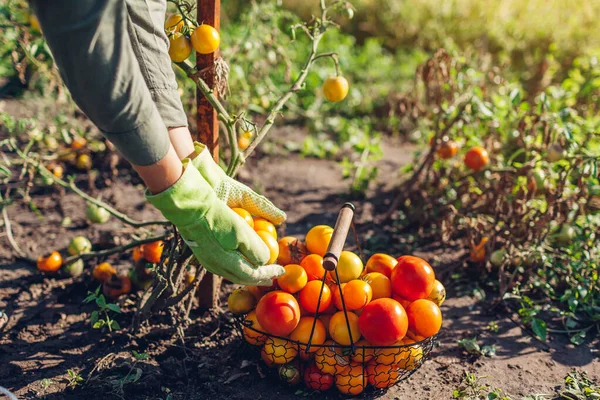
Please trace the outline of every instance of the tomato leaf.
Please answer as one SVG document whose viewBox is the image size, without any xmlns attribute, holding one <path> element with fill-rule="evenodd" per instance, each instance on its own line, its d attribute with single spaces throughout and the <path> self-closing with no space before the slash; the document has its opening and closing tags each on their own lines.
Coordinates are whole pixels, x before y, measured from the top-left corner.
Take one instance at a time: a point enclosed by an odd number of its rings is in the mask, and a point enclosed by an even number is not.
<svg viewBox="0 0 600 400">
<path fill-rule="evenodd" d="M 93 328 L 96 329 L 98 329 L 102 327 L 106 324 L 106 321 L 102 320 L 98 320 L 97 322 L 93 324 Z"/>
<path fill-rule="evenodd" d="M 119 330 L 120 328 L 120 326 L 116 320 L 112 320 L 111 323 L 111 328 L 115 330 Z"/>
<path fill-rule="evenodd" d="M 112 311 L 116 313 L 121 313 L 121 311 L 120 307 L 116 304 L 109 303 L 111 304 L 107 304 L 106 307 L 107 308 Z"/>
<path fill-rule="evenodd" d="M 91 313 L 90 320 L 91 324 L 93 325 L 98 321 L 99 317 L 98 311 L 94 311 Z"/>
<path fill-rule="evenodd" d="M 546 342 L 547 338 L 547 331 L 546 322 L 538 318 L 533 318 L 532 323 L 532 329 L 535 334 L 543 341 Z"/>
</svg>

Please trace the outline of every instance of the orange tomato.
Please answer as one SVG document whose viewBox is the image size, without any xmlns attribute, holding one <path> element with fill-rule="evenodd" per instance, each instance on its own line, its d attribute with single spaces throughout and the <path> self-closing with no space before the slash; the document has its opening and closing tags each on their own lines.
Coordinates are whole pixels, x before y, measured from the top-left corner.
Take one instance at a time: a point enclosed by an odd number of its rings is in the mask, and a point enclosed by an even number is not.
<svg viewBox="0 0 600 400">
<path fill-rule="evenodd" d="M 347 312 L 348 321 L 347 322 L 343 311 L 339 311 L 332 316 L 329 325 L 329 331 L 333 340 L 342 345 L 350 345 L 351 343 L 355 343 L 359 341 L 361 337 L 361 332 L 359 326 L 359 317 L 351 311 Z M 348 331 L 348 323 L 350 327 Z"/>
<path fill-rule="evenodd" d="M 325 269 L 323 266 L 323 257 L 317 254 L 310 254 L 303 259 L 300 264 L 305 270 L 308 277 L 308 281 L 317 280 L 321 280 L 325 275 Z"/>
<path fill-rule="evenodd" d="M 131 289 L 131 282 L 130 278 L 126 276 L 122 276 L 112 275 L 108 280 L 104 282 L 103 287 L 103 292 L 105 296 L 115 299 L 121 296 L 121 295 L 129 293 Z"/>
<path fill-rule="evenodd" d="M 333 282 L 337 283 L 337 278 L 339 275 L 339 281 L 343 283 L 348 282 L 354 279 L 358 279 L 362 273 L 364 267 L 362 262 L 359 256 L 352 252 L 348 251 L 342 251 L 339 258 L 338 263 L 337 269 L 333 271 L 329 271 L 328 274 L 330 278 Z"/>
<path fill-rule="evenodd" d="M 376 389 L 382 389 L 390 387 L 396 383 L 397 383 L 400 376 L 397 366 L 393 365 L 379 364 L 373 361 L 368 364 L 366 368 L 366 373 L 368 378 L 368 382 Z"/>
<path fill-rule="evenodd" d="M 357 395 L 364 391 L 366 384 L 366 380 L 364 374 L 364 368 L 362 364 L 358 363 L 351 363 L 349 366 L 335 375 L 336 385 L 339 391 L 344 394 Z"/>
<path fill-rule="evenodd" d="M 424 260 L 418 257 L 412 256 L 403 256 L 398 259 L 398 265 L 394 269 L 391 276 L 392 288 L 395 293 L 408 300 L 412 301 L 423 298 L 427 298 L 432 291 L 435 279 L 435 275 L 431 266 Z"/>
<path fill-rule="evenodd" d="M 92 274 L 94 278 L 102 282 L 108 281 L 112 276 L 116 274 L 116 269 L 110 264 L 106 262 L 97 265 L 94 269 Z"/>
<path fill-rule="evenodd" d="M 458 150 L 458 144 L 453 141 L 450 140 L 446 141 L 442 141 L 436 153 L 441 159 L 448 159 L 453 157 L 457 154 Z"/>
<path fill-rule="evenodd" d="M 334 375 L 350 364 L 349 356 L 348 358 L 344 353 L 344 349 L 340 347 L 332 340 L 328 340 L 315 351 L 315 366 L 323 373 Z"/>
<path fill-rule="evenodd" d="M 442 323 L 442 315 L 441 311 L 437 305 L 431 301 L 426 299 L 420 299 L 413 302 L 407 307 L 406 312 L 408 319 L 408 325 L 410 330 L 417 334 L 426 338 L 435 335 L 440 330 Z"/>
<path fill-rule="evenodd" d="M 288 336 L 297 326 L 300 319 L 300 309 L 297 301 L 291 294 L 281 291 L 274 291 L 266 294 L 260 299 L 256 308 L 257 318 L 261 326 L 263 326 L 265 331 L 273 335 L 282 336 Z"/>
<path fill-rule="evenodd" d="M 254 230 L 257 231 L 263 231 L 267 232 L 277 241 L 278 238 L 275 226 L 270 222 L 263 218 L 259 217 L 253 217 L 254 223 Z"/>
<path fill-rule="evenodd" d="M 317 225 L 309 230 L 306 236 L 305 240 L 308 250 L 312 253 L 324 256 L 326 252 L 333 233 L 333 228 L 329 226 L 325 225 Z"/>
<path fill-rule="evenodd" d="M 238 145 L 239 149 L 243 151 L 244 150 L 248 148 L 250 144 L 250 139 L 245 137 L 239 137 L 238 140 Z"/>
<path fill-rule="evenodd" d="M 362 339 L 356 343 L 355 351 L 352 355 L 352 361 L 362 363 L 366 363 L 370 361 L 374 356 L 375 350 L 372 346 L 372 344 L 365 339 Z"/>
<path fill-rule="evenodd" d="M 135 262 L 139 261 L 142 257 L 143 251 L 143 245 L 138 246 L 134 247 L 132 254 L 132 258 L 134 262 Z"/>
<path fill-rule="evenodd" d="M 373 362 L 379 364 L 391 366 L 396 364 L 402 361 L 401 354 L 400 346 L 404 345 L 402 341 L 399 341 L 392 344 L 393 347 L 386 347 L 378 348 L 375 350 Z"/>
<path fill-rule="evenodd" d="M 164 247 L 163 241 L 159 241 L 154 242 L 145 244 L 142 249 L 143 257 L 145 259 L 149 262 L 154 263 L 159 263 L 161 258 Z"/>
<path fill-rule="evenodd" d="M 42 256 L 37 259 L 37 267 L 40 271 L 45 272 L 51 272 L 49 273 L 56 272 L 62 265 L 62 256 L 56 251 L 52 251 L 48 256 Z"/>
<path fill-rule="evenodd" d="M 292 236 L 287 236 L 282 238 L 278 241 L 279 251 L 278 262 L 280 265 L 297 264 L 301 264 L 301 263 L 308 253 L 306 246 L 298 239 Z"/>
<path fill-rule="evenodd" d="M 477 245 L 475 242 L 471 241 L 470 246 L 470 261 L 475 262 L 484 262 L 486 258 L 486 245 L 489 240 L 487 237 L 483 237 Z"/>
<path fill-rule="evenodd" d="M 361 334 L 370 342 L 376 346 L 389 346 L 405 337 L 408 327 L 408 321 L 406 313 L 403 307 L 396 300 L 385 298 L 374 300 L 365 306 L 359 319 L 359 325 Z"/>
<path fill-rule="evenodd" d="M 465 165 L 470 169 L 474 171 L 478 171 L 482 169 L 486 165 L 488 164 L 489 160 L 489 156 L 487 152 L 482 146 L 477 146 L 472 148 L 465 154 L 464 161 Z"/>
<path fill-rule="evenodd" d="M 331 76 L 326 79 L 322 87 L 324 96 L 328 100 L 332 102 L 338 102 L 343 100 L 346 96 L 348 92 L 349 88 L 348 81 L 344 77 L 340 76 Z"/>
<path fill-rule="evenodd" d="M 245 288 L 238 288 L 233 291 L 228 297 L 228 307 L 230 311 L 234 314 L 245 314 L 249 312 L 254 309 L 257 303 L 256 297 L 249 289 Z"/>
<path fill-rule="evenodd" d="M 374 300 L 380 298 L 390 298 L 392 295 L 392 288 L 390 279 L 382 273 L 372 272 L 373 273 L 368 273 L 361 278 L 363 280 L 369 284 L 372 289 L 372 299 Z"/>
<path fill-rule="evenodd" d="M 344 300 L 346 304 L 346 308 L 349 310 L 359 310 L 368 304 L 371 300 L 373 295 L 373 291 L 371 287 L 368 283 L 364 281 L 359 279 L 355 279 L 348 282 L 343 288 Z"/>
<path fill-rule="evenodd" d="M 75 136 L 77 137 L 74 137 L 70 145 L 71 149 L 74 150 L 80 150 L 85 147 L 86 143 L 87 145 L 87 140 L 84 138 L 79 136 Z"/>
<path fill-rule="evenodd" d="M 254 229 L 254 221 L 251 214 L 246 210 L 242 208 L 232 208 L 232 210 L 242 218 L 243 218 L 246 223 L 252 228 Z"/>
<path fill-rule="evenodd" d="M 261 230 L 255 231 L 267 246 L 269 250 L 270 256 L 269 261 L 268 259 L 267 264 L 271 264 L 276 261 L 279 253 L 279 249 L 278 244 L 276 240 L 269 232 Z"/>
<path fill-rule="evenodd" d="M 264 360 L 268 360 L 275 364 L 282 365 L 291 362 L 298 354 L 297 346 L 288 340 L 272 337 L 268 337 L 261 351 L 261 356 Z"/>
<path fill-rule="evenodd" d="M 342 311 L 343 309 L 342 295 L 345 287 L 347 283 L 342 283 L 341 285 L 331 284 L 330 288 L 332 293 L 332 301 L 336 308 L 338 310 Z M 341 290 L 340 292 L 340 288 L 341 286 Z"/>
<path fill-rule="evenodd" d="M 257 318 L 256 311 L 253 310 L 248 314 L 244 320 L 243 325 L 244 325 L 243 330 L 244 339 L 249 343 L 253 345 L 259 346 L 264 344 L 267 338 L 267 336 L 259 332 L 265 332 L 264 328 L 260 324 Z"/>
<path fill-rule="evenodd" d="M 285 271 L 284 275 L 276 279 L 280 288 L 286 292 L 291 293 L 295 293 L 303 289 L 306 285 L 308 280 L 306 272 L 300 265 L 294 264 L 289 264 L 284 267 Z"/>
<path fill-rule="evenodd" d="M 299 300 L 302 307 L 310 313 L 320 313 L 327 309 L 331 302 L 331 292 L 328 286 L 321 281 L 314 280 L 307 283 L 303 289 L 299 292 Z M 321 301 L 319 305 L 319 296 L 321 296 Z"/>
<path fill-rule="evenodd" d="M 301 318 L 295 330 L 290 335 L 290 339 L 294 341 L 299 342 L 302 344 L 308 344 L 311 338 L 311 347 L 308 352 L 315 352 L 321 347 L 312 347 L 312 345 L 321 345 L 325 343 L 327 332 L 326 334 L 326 329 L 322 321 L 313 317 L 307 317 L 309 316 Z M 300 344 L 300 349 L 305 352 L 306 346 Z M 311 331 L 312 333 L 312 340 L 311 337 Z M 313 328 L 313 323 L 314 325 L 314 331 Z"/>
<path fill-rule="evenodd" d="M 389 255 L 381 253 L 376 253 L 369 258 L 366 265 L 366 273 L 376 272 L 381 273 L 391 279 L 391 274 L 397 263 L 398 263 L 396 259 Z"/>
</svg>

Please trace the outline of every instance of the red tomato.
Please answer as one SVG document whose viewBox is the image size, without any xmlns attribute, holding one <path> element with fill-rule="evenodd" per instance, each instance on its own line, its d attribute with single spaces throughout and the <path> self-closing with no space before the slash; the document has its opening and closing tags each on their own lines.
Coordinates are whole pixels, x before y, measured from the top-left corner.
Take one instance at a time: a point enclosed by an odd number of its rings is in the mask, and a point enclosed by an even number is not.
<svg viewBox="0 0 600 400">
<path fill-rule="evenodd" d="M 435 275 L 431 266 L 424 260 L 418 257 L 412 256 L 403 256 L 398 259 L 398 263 L 392 272 L 391 278 L 393 291 L 405 299 L 411 301 L 423 298 L 427 298 L 430 294 L 433 288 L 435 281 Z"/>
<path fill-rule="evenodd" d="M 334 383 L 334 379 L 333 375 L 327 374 L 322 373 L 314 364 L 312 364 L 304 370 L 304 380 L 305 384 L 308 388 L 313 390 L 324 391 L 328 390 L 332 387 Z"/>
<path fill-rule="evenodd" d="M 301 314 L 299 305 L 295 298 L 290 294 L 282 291 L 275 291 L 265 294 L 260 300 L 256 308 L 257 319 L 260 325 L 270 334 L 280 336 L 287 336 L 296 328 L 299 322 Z"/>
<path fill-rule="evenodd" d="M 360 331 L 366 340 L 376 346 L 390 346 L 404 338 L 408 329 L 408 319 L 405 310 L 397 301 L 387 298 L 380 298 L 372 301 L 365 306 L 359 318 L 359 325 Z"/>
<path fill-rule="evenodd" d="M 426 299 L 420 299 L 413 302 L 407 307 L 406 312 L 408 319 L 408 325 L 410 330 L 415 333 L 426 338 L 435 335 L 440 330 L 442 323 L 442 315 L 441 311 L 437 305 L 431 301 Z"/>
<path fill-rule="evenodd" d="M 303 259 L 300 264 L 305 270 L 308 277 L 308 281 L 317 280 L 322 280 L 325 274 L 325 270 L 323 266 L 323 257 L 316 254 L 310 254 Z"/>
</svg>

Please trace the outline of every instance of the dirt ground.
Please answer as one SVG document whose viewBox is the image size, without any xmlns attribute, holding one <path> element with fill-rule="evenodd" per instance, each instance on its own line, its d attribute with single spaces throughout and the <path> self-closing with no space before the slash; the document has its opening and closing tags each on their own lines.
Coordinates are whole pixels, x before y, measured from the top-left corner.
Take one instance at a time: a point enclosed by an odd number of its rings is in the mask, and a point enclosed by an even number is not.
<svg viewBox="0 0 600 400">
<path fill-rule="evenodd" d="M 194 323 L 186 331 L 183 341 L 176 335 L 166 317 L 156 315 L 152 325 L 133 336 L 123 330 L 111 335 L 89 328 L 89 314 L 94 307 L 81 303 L 88 291 L 97 288 L 90 276 L 91 262 L 83 276 L 75 279 L 43 277 L 32 266 L 13 260 L 6 237 L 0 237 L 0 309 L 9 314 L 9 321 L 0 334 L 0 385 L 9 388 L 21 398 L 77 399 L 86 398 L 166 399 L 169 394 L 175 399 L 283 399 L 300 397 L 339 398 L 334 392 L 315 395 L 284 385 L 257 361 L 257 355 L 242 342 L 230 314 L 220 311 L 204 314 L 193 312 Z M 288 213 L 288 221 L 280 233 L 301 235 L 317 223 L 333 224 L 339 207 L 349 199 L 356 204 L 359 234 L 366 251 L 384 250 L 396 256 L 408 251 L 429 259 L 449 290 L 449 299 L 443 304 L 444 325 L 430 360 L 407 380 L 385 392 L 365 394 L 366 398 L 426 400 L 451 398 L 465 370 L 487 377 L 485 381 L 517 399 L 528 394 L 553 394 L 569 370 L 576 368 L 600 378 L 599 345 L 597 341 L 574 347 L 559 336 L 546 345 L 535 340 L 511 320 L 511 314 L 491 312 L 488 304 L 465 295 L 457 295 L 446 272 L 459 262 L 463 251 L 437 243 L 411 249 L 386 227 L 373 225 L 375 217 L 386 211 L 393 194 L 389 192 L 397 178 L 396 170 L 411 157 L 412 148 L 389 139 L 384 147 L 385 157 L 380 163 L 379 182 L 371 187 L 366 199 L 351 199 L 346 193 L 349 183 L 343 180 L 341 170 L 335 162 L 273 153 L 251 161 L 240 178 L 263 192 Z M 13 205 L 9 209 L 16 239 L 26 251 L 36 254 L 55 248 L 64 248 L 75 234 L 86 234 L 93 242 L 108 245 L 126 235 L 130 230 L 113 220 L 104 225 L 88 226 L 85 221 L 83 200 L 74 195 L 49 190 L 33 197 L 42 215 L 38 217 L 26 207 Z M 143 199 L 141 187 L 123 172 L 122 179 L 97 192 L 117 208 L 138 219 L 147 219 L 157 215 Z M 478 359 L 463 353 L 457 344 L 457 339 L 475 337 L 481 345 L 496 345 L 497 355 Z M 121 304 L 127 312 L 117 318 L 122 326 L 128 325 L 131 315 L 135 294 Z M 278 128 L 274 136 L 280 142 L 299 135 L 298 128 Z M 69 389 L 67 370 L 79 371 L 84 383 Z M 110 260 L 123 269 L 129 268 L 130 256 Z M 132 350 L 149 355 L 146 360 L 136 362 Z M 486 328 L 492 321 L 499 325 L 495 334 Z M 63 228 L 61 222 L 66 215 L 74 222 Z M 233 286 L 224 286 L 222 296 L 223 301 Z"/>
</svg>

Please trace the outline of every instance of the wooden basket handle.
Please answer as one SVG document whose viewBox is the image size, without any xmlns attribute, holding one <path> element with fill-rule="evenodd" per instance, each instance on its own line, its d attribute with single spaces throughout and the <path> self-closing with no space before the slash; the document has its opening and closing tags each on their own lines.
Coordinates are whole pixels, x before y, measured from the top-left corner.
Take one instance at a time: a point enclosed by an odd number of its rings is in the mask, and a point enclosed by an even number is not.
<svg viewBox="0 0 600 400">
<path fill-rule="evenodd" d="M 329 271 L 334 271 L 337 267 L 339 257 L 344 247 L 349 230 L 354 216 L 355 208 L 353 204 L 349 203 L 345 203 L 342 207 L 339 213 L 334 229 L 327 251 L 324 256 L 323 263 L 324 268 Z"/>
</svg>

